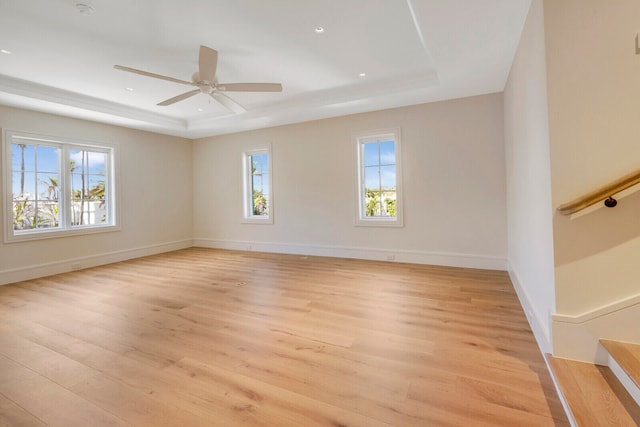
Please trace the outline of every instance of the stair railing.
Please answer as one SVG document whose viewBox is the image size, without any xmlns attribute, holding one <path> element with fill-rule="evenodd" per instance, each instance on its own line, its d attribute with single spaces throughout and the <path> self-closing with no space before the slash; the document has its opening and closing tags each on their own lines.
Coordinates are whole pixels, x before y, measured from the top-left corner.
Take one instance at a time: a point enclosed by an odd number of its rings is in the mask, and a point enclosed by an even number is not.
<svg viewBox="0 0 640 427">
<path fill-rule="evenodd" d="M 598 203 L 603 202 L 606 207 L 612 208 L 617 205 L 617 201 L 613 196 L 640 183 L 640 169 L 639 169 L 616 180 L 598 189 L 581 196 L 570 202 L 561 205 L 557 208 L 558 212 L 564 215 L 572 215 Z"/>
</svg>

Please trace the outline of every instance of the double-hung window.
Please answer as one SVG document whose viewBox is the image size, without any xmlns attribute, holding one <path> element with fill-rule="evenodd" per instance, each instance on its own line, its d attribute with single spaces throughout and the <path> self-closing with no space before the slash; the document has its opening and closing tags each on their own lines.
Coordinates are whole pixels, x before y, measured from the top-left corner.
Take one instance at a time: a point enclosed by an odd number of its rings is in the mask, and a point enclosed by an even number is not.
<svg viewBox="0 0 640 427">
<path fill-rule="evenodd" d="M 374 226 L 402 226 L 401 158 L 400 153 L 400 128 L 394 128 L 365 133 L 357 135 L 355 139 L 357 178 L 357 207 L 356 224 Z"/>
<path fill-rule="evenodd" d="M 264 148 L 246 151 L 243 154 L 243 173 L 244 195 L 243 200 L 244 208 L 244 213 L 243 222 L 254 223 L 273 224 L 273 199 L 271 182 L 271 154 L 270 145 Z"/>
<path fill-rule="evenodd" d="M 5 195 L 5 241 L 10 242 L 112 230 L 116 228 L 114 182 L 114 148 L 55 138 L 5 130 L 3 144 Z"/>
</svg>

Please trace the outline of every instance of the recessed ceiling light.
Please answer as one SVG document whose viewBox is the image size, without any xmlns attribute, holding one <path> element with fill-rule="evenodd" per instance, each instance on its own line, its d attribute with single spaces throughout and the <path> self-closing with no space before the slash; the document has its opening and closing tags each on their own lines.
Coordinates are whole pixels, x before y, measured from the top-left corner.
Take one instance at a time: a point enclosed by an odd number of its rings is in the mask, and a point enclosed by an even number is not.
<svg viewBox="0 0 640 427">
<path fill-rule="evenodd" d="M 93 15 L 95 12 L 95 8 L 88 4 L 79 2 L 79 3 L 74 4 L 79 13 L 85 15 Z"/>
<path fill-rule="evenodd" d="M 316 27 L 314 31 L 318 34 L 321 34 L 325 32 L 325 29 L 323 27 L 319 26 L 317 27 Z"/>
<path fill-rule="evenodd" d="M 202 108 L 198 108 L 197 111 L 202 112 L 205 110 Z"/>
<path fill-rule="evenodd" d="M 0 53 L 9 55 L 12 54 L 12 51 L 11 51 L 4 49 L 0 49 Z"/>
<path fill-rule="evenodd" d="M 363 72 L 359 74 L 359 77 L 365 77 L 366 75 L 367 74 Z"/>
<path fill-rule="evenodd" d="M 127 87 L 124 89 L 130 92 L 133 92 L 134 90 L 134 88 L 128 87 Z"/>
</svg>

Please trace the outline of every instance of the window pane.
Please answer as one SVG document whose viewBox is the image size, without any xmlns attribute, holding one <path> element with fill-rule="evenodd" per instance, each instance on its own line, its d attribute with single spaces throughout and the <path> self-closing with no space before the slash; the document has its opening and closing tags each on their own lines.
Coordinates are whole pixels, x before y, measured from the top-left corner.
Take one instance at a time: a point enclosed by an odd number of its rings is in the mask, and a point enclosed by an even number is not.
<svg viewBox="0 0 640 427">
<path fill-rule="evenodd" d="M 84 223 L 94 225 L 106 222 L 108 221 L 107 212 L 107 202 L 105 182 L 106 160 L 106 153 L 86 151 L 85 155 L 87 159 L 87 170 L 88 174 L 85 177 L 85 192 L 84 196 L 87 210 L 87 214 Z"/>
<path fill-rule="evenodd" d="M 105 153 L 97 152 L 88 152 L 88 173 L 93 174 L 101 175 L 105 175 L 106 155 Z"/>
<path fill-rule="evenodd" d="M 71 184 L 70 188 L 71 194 L 73 199 L 78 199 L 82 198 L 83 181 L 82 176 L 81 174 L 75 174 L 75 173 L 71 175 Z"/>
<path fill-rule="evenodd" d="M 262 169 L 262 173 L 264 174 L 268 173 L 268 158 L 267 154 L 263 154 L 259 156 Z"/>
<path fill-rule="evenodd" d="M 38 199 L 54 200 L 55 201 L 59 200 L 59 177 L 57 173 L 37 173 L 37 195 Z"/>
<path fill-rule="evenodd" d="M 264 195 L 267 199 L 268 201 L 269 191 L 269 184 L 268 186 L 269 179 L 268 174 L 263 174 L 260 178 L 260 189 Z"/>
<path fill-rule="evenodd" d="M 15 172 L 12 174 L 13 178 L 13 184 L 12 182 L 13 193 L 17 196 L 22 196 L 27 197 L 32 200 L 35 200 L 36 196 L 36 176 L 34 172 Z"/>
<path fill-rule="evenodd" d="M 255 155 L 250 157 L 253 168 L 253 170 L 252 174 L 255 175 L 259 176 L 266 172 L 266 155 Z"/>
<path fill-rule="evenodd" d="M 379 167 L 375 166 L 371 167 L 365 167 L 365 188 L 367 189 L 380 190 L 380 178 Z"/>
<path fill-rule="evenodd" d="M 380 165 L 396 165 L 395 152 L 395 143 L 392 141 L 388 141 L 380 143 Z"/>
<path fill-rule="evenodd" d="M 37 201 L 37 207 L 36 218 L 37 216 L 36 227 L 39 228 L 54 228 L 59 226 L 59 206 L 58 202 L 54 201 Z"/>
<path fill-rule="evenodd" d="M 368 143 L 363 145 L 364 157 L 364 165 L 366 166 L 379 165 L 379 143 Z"/>
<path fill-rule="evenodd" d="M 106 220 L 104 208 L 104 202 L 97 200 L 86 200 L 84 204 L 84 218 L 83 225 L 95 225 L 100 223 Z"/>
<path fill-rule="evenodd" d="M 79 171 L 78 168 L 82 165 L 84 158 L 83 154 L 83 150 L 76 149 L 72 149 L 71 151 L 70 149 L 70 157 L 69 161 L 71 166 L 72 173 L 74 171 Z"/>
<path fill-rule="evenodd" d="M 12 212 L 13 229 L 17 231 L 59 227 L 59 185 L 60 181 L 59 170 L 59 161 L 60 149 L 56 147 L 44 146 L 34 144 L 18 143 L 12 145 L 12 193 L 13 197 Z"/>
<path fill-rule="evenodd" d="M 387 190 L 391 189 L 395 190 L 396 186 L 396 166 L 380 166 L 380 178 L 381 186 L 383 190 Z"/>
<path fill-rule="evenodd" d="M 396 192 L 387 191 L 382 193 L 381 208 L 383 211 L 383 216 L 393 217 L 397 217 L 396 202 Z"/>
<path fill-rule="evenodd" d="M 267 154 L 261 154 L 257 155 L 249 155 L 249 160 L 252 167 L 251 177 L 251 183 L 252 197 L 250 202 L 251 204 L 251 215 L 258 216 L 268 216 L 269 212 L 268 175 L 268 158 Z"/>
<path fill-rule="evenodd" d="M 254 173 L 252 177 L 252 181 L 256 187 L 257 186 L 262 187 L 265 180 L 266 174 L 262 173 L 261 171 L 261 167 L 258 167 L 259 172 Z"/>
<path fill-rule="evenodd" d="M 13 204 L 13 230 L 27 230 L 35 228 L 35 214 L 36 210 L 35 205 L 35 201 L 24 199 L 16 199 Z"/>
<path fill-rule="evenodd" d="M 70 188 L 72 201 L 71 210 L 71 226 L 98 225 L 108 222 L 108 196 L 106 192 L 106 171 L 107 153 L 75 149 L 70 152 L 71 183 Z"/>
<path fill-rule="evenodd" d="M 106 206 L 104 202 L 99 200 L 81 199 L 83 200 L 76 200 L 72 202 L 72 226 L 96 225 L 107 221 L 106 210 Z"/>
<path fill-rule="evenodd" d="M 83 202 L 77 199 L 72 201 L 71 206 L 71 226 L 75 226 L 84 224 L 84 219 L 85 217 L 83 213 L 85 208 L 82 206 Z"/>
<path fill-rule="evenodd" d="M 59 149 L 55 147 L 38 146 L 36 151 L 37 165 L 37 172 L 49 172 L 58 173 L 58 161 Z"/>
<path fill-rule="evenodd" d="M 366 190 L 365 212 L 367 217 L 376 217 L 381 215 L 380 191 Z"/>
<path fill-rule="evenodd" d="M 253 215 L 264 216 L 268 215 L 268 202 L 266 197 L 263 192 L 264 191 L 258 190 L 254 190 L 253 192 L 252 209 Z"/>
<path fill-rule="evenodd" d="M 253 190 L 256 191 L 263 192 L 263 188 L 262 181 L 261 179 L 256 179 L 254 176 L 252 187 Z"/>
<path fill-rule="evenodd" d="M 35 170 L 35 159 L 34 154 L 35 146 L 33 145 L 25 144 L 19 143 L 21 144 L 12 144 L 12 169 L 15 171 L 22 171 L 22 166 L 24 163 L 24 170 L 33 171 Z"/>
<path fill-rule="evenodd" d="M 11 179 L 12 193 L 14 197 L 28 198 L 30 200 L 36 200 L 37 182 L 35 172 L 35 157 L 36 145 L 18 143 L 20 144 L 12 144 L 12 164 L 11 162 L 12 172 Z M 58 170 L 55 168 L 54 172 Z"/>
<path fill-rule="evenodd" d="M 95 175 L 90 175 L 88 178 L 88 188 L 87 192 L 86 197 L 92 200 L 105 200 L 105 180 L 103 176 Z"/>
</svg>

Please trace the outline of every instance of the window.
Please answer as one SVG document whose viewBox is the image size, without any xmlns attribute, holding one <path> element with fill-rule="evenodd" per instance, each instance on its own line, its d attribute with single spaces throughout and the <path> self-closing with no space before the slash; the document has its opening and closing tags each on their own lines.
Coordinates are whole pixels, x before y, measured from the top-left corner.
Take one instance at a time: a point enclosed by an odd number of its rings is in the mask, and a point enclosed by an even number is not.
<svg viewBox="0 0 640 427">
<path fill-rule="evenodd" d="M 7 220 L 5 226 L 5 241 L 9 242 L 111 230 L 116 227 L 113 173 L 113 147 L 98 146 L 10 131 L 5 131 L 3 146 L 4 157 L 5 209 Z"/>
<path fill-rule="evenodd" d="M 270 147 L 262 149 L 247 151 L 243 153 L 244 191 L 244 222 L 273 224 L 273 198 L 271 188 L 271 162 Z"/>
<path fill-rule="evenodd" d="M 400 129 L 396 128 L 356 135 L 357 186 L 357 225 L 384 226 L 402 226 L 401 168 L 400 159 Z"/>
</svg>

